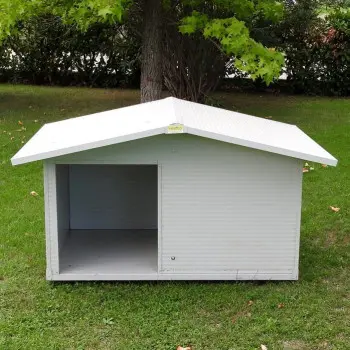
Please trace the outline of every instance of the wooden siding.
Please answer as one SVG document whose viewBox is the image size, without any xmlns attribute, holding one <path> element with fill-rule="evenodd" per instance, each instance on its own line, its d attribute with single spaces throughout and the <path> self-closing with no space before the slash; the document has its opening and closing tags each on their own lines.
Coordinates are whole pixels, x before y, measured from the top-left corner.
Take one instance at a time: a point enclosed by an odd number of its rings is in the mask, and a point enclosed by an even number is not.
<svg viewBox="0 0 350 350">
<path fill-rule="evenodd" d="M 45 203 L 45 220 L 46 242 L 46 253 L 47 259 L 46 278 L 50 280 L 54 279 L 59 273 L 59 249 L 58 228 L 57 205 L 56 168 L 55 164 L 51 163 L 47 161 L 44 161 L 44 181 Z"/>
<path fill-rule="evenodd" d="M 56 170 L 56 187 L 57 209 L 57 218 L 58 242 L 58 247 L 59 253 L 63 247 L 69 233 L 70 225 L 70 211 L 69 188 L 70 190 L 69 181 L 69 166 L 65 165 L 58 165 L 55 170 Z"/>
<path fill-rule="evenodd" d="M 161 135 L 55 158 L 51 162 L 78 164 L 159 164 L 161 168 L 161 207 L 158 212 L 161 213 L 159 275 L 150 279 L 215 279 L 215 274 L 220 279 L 296 279 L 298 275 L 298 260 L 302 170 L 302 161 L 296 159 L 194 136 L 184 135 Z"/>
</svg>

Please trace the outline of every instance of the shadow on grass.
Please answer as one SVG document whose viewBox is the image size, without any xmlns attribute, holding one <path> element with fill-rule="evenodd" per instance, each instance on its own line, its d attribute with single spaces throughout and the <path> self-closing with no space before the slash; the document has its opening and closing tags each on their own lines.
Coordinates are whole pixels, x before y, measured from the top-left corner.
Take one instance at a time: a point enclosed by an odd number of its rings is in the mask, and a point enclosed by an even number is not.
<svg viewBox="0 0 350 350">
<path fill-rule="evenodd" d="M 339 247 L 330 247 L 326 248 L 321 246 L 318 246 L 309 240 L 302 239 L 301 244 L 300 258 L 299 271 L 299 280 L 308 281 L 310 282 L 322 278 L 329 276 L 333 273 L 335 269 L 342 268 L 346 265 L 345 263 L 346 259 L 345 254 L 346 246 L 342 249 Z"/>
</svg>

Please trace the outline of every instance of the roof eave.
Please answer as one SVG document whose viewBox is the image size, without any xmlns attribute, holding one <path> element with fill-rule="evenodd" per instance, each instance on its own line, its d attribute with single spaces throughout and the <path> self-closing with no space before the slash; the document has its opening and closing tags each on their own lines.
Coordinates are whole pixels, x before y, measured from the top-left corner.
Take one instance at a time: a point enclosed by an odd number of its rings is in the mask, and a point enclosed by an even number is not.
<svg viewBox="0 0 350 350">
<path fill-rule="evenodd" d="M 27 156 L 21 157 L 21 150 L 10 160 L 13 166 L 27 163 L 66 155 L 121 143 L 158 135 L 166 133 L 166 126 L 162 126 L 154 129 L 146 130 L 136 133 L 120 136 L 103 140 L 86 143 L 60 149 Z M 329 154 L 329 157 L 321 157 L 311 154 L 298 152 L 288 149 L 276 147 L 256 142 L 207 131 L 200 129 L 185 126 L 185 132 L 194 135 L 208 138 L 224 142 L 238 145 L 281 155 L 328 165 L 331 166 L 336 166 L 338 162 L 333 156 Z"/>
<path fill-rule="evenodd" d="M 332 156 L 328 157 L 321 157 L 310 154 L 295 151 L 283 148 L 276 147 L 247 140 L 243 139 L 236 138 L 224 135 L 206 131 L 194 128 L 187 127 L 188 133 L 198 136 L 209 138 L 237 145 L 259 150 L 290 157 L 323 164 L 331 166 L 337 166 L 338 160 Z"/>
<path fill-rule="evenodd" d="M 13 166 L 24 164 L 32 162 L 37 161 L 64 156 L 69 154 L 81 152 L 103 147 L 135 140 L 148 137 L 156 136 L 164 133 L 165 127 L 157 128 L 140 132 L 103 140 L 82 144 L 61 149 L 23 157 L 19 156 L 20 151 L 13 157 L 11 158 L 11 162 Z"/>
</svg>

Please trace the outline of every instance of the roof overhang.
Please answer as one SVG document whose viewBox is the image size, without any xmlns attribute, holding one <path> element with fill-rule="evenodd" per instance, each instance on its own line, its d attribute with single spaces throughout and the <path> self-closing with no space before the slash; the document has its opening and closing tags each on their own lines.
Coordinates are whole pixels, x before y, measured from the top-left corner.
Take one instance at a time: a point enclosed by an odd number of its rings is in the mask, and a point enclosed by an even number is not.
<svg viewBox="0 0 350 350">
<path fill-rule="evenodd" d="M 44 125 L 11 160 L 13 165 L 17 165 L 61 156 L 162 134 L 186 133 L 241 146 L 328 165 L 337 166 L 337 159 L 319 145 L 296 126 L 265 119 L 173 98 L 167 98 L 162 100 L 118 109 L 70 119 Z"/>
</svg>

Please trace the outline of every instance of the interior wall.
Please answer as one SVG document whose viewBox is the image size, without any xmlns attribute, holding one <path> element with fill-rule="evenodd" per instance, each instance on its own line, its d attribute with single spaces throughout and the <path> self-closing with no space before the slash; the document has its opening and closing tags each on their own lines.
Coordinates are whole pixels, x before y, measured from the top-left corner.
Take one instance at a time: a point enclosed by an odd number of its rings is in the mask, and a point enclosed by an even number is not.
<svg viewBox="0 0 350 350">
<path fill-rule="evenodd" d="M 70 165 L 70 225 L 71 229 L 157 229 L 158 212 L 157 175 L 157 165 Z"/>
<path fill-rule="evenodd" d="M 56 165 L 56 184 L 57 194 L 56 192 L 57 200 L 57 216 L 58 238 L 58 247 L 60 251 L 64 244 L 66 239 L 69 232 L 70 225 L 69 194 L 69 165 Z"/>
</svg>

